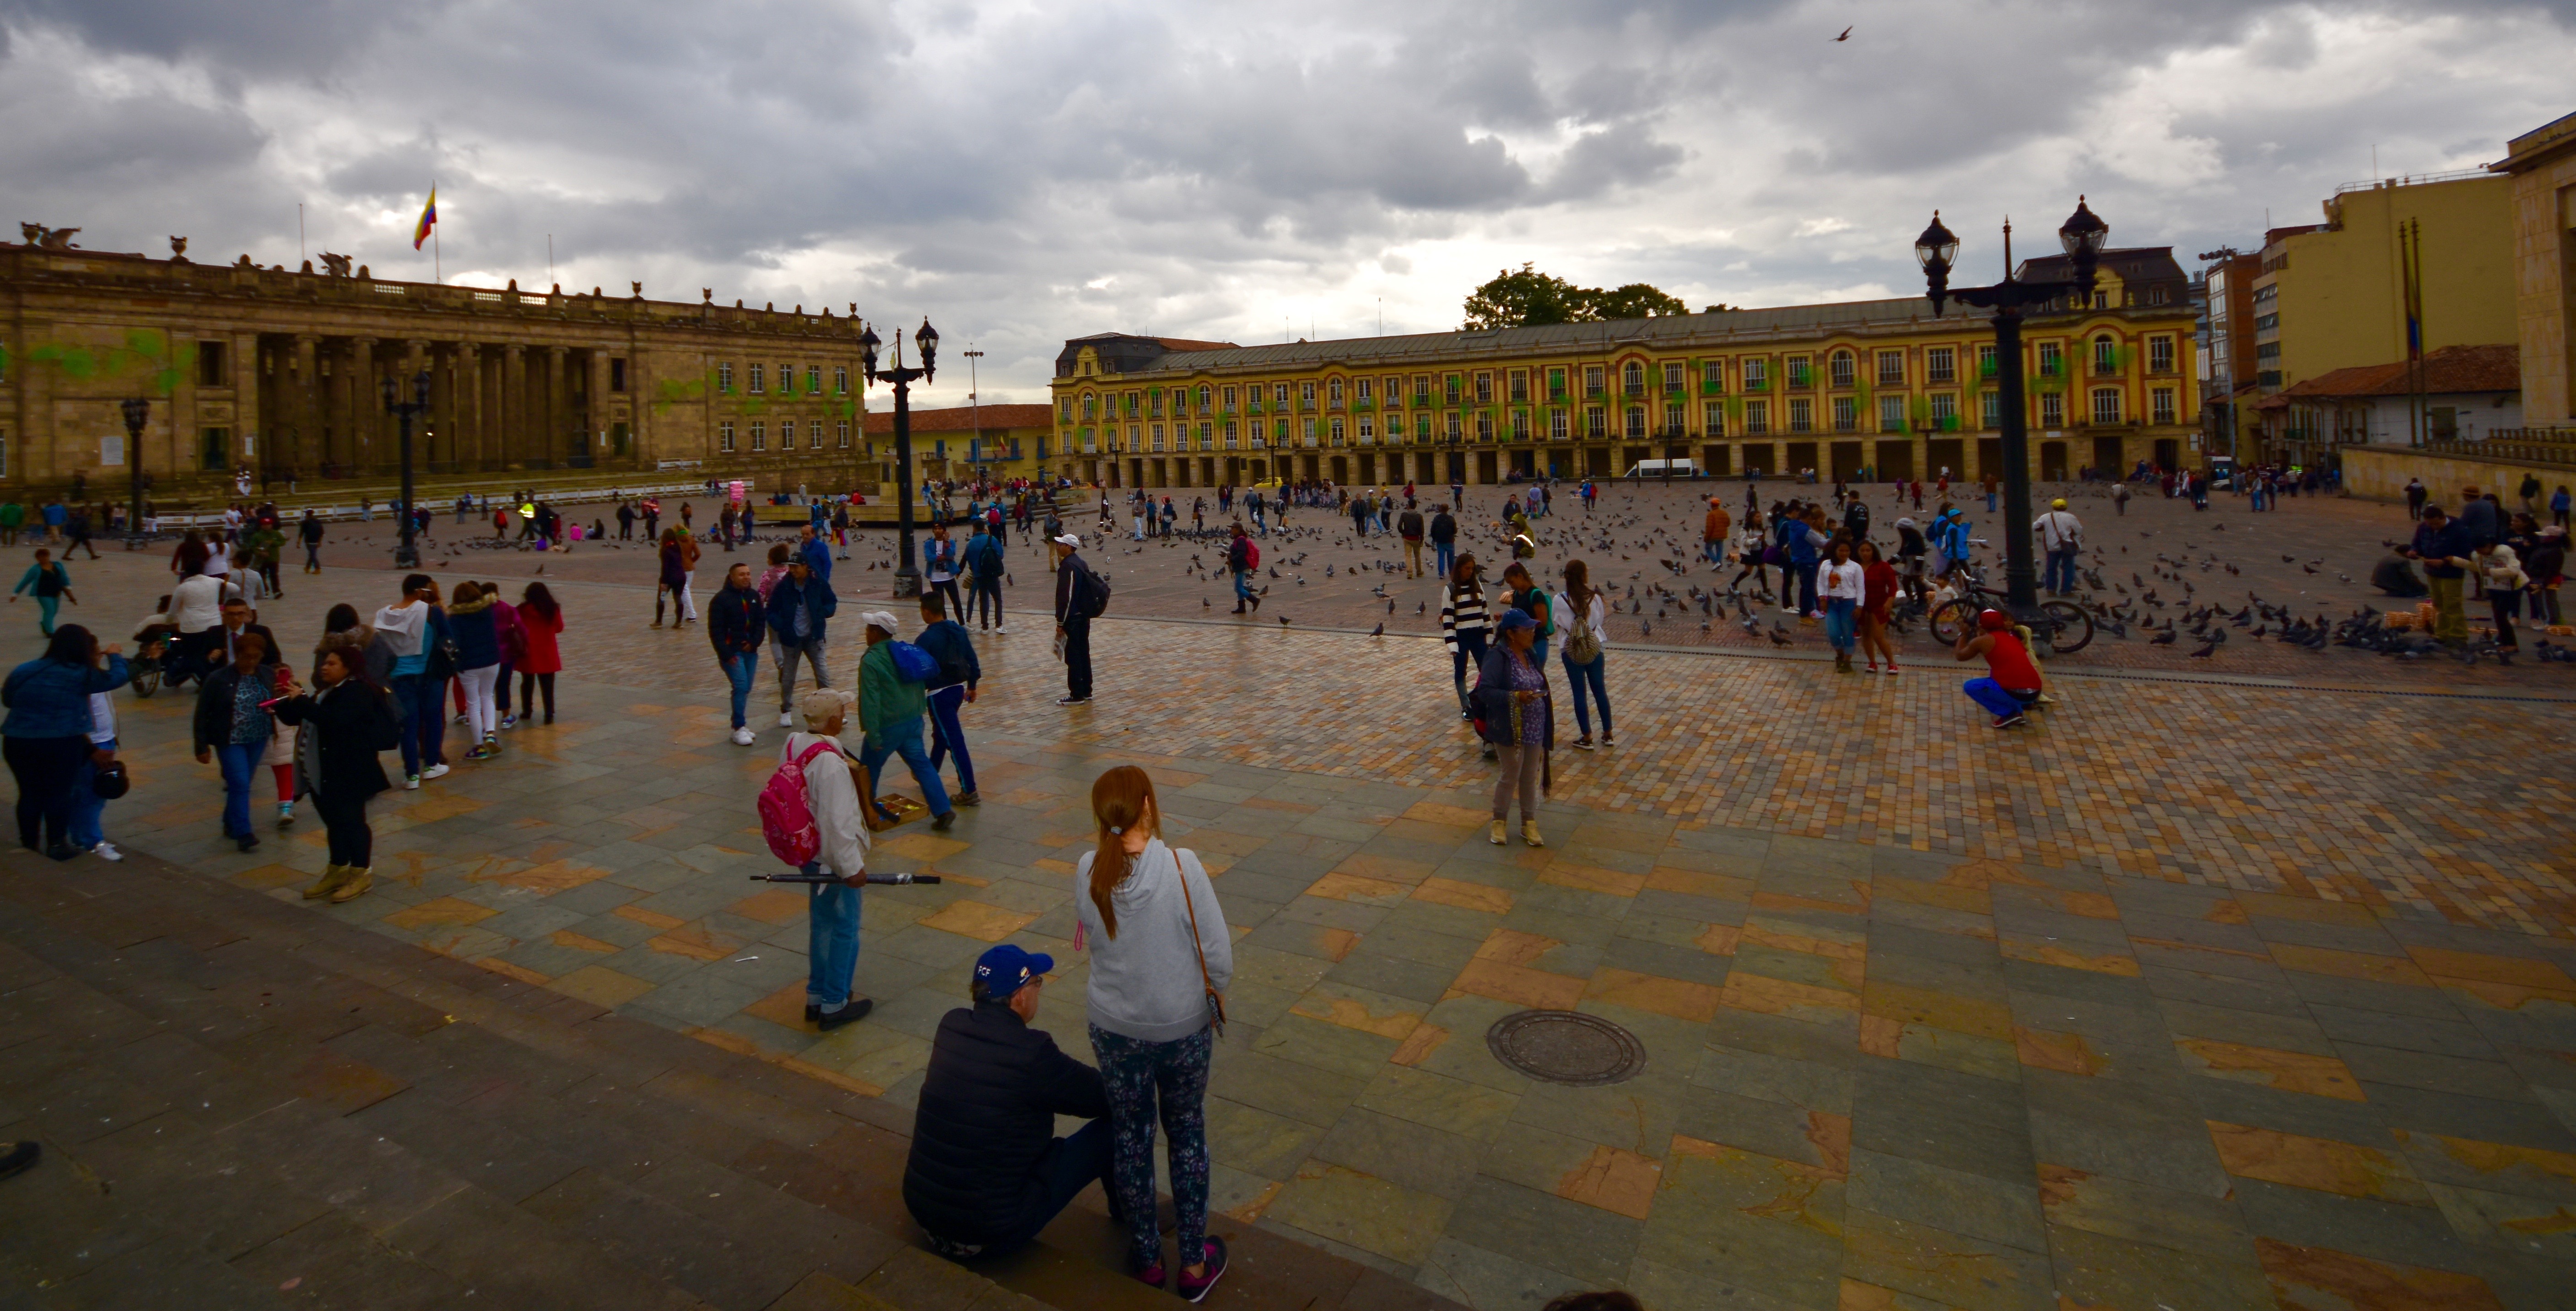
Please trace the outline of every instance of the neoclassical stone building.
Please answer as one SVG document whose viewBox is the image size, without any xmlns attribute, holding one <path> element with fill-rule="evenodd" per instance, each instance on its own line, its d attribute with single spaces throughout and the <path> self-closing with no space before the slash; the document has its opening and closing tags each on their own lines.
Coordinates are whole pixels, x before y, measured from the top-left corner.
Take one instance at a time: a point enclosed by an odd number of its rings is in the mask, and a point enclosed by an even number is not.
<svg viewBox="0 0 2576 1311">
<path fill-rule="evenodd" d="M 93 487 L 127 481 L 123 400 L 140 395 L 153 403 L 141 444 L 142 467 L 161 496 L 224 482 L 245 466 L 268 482 L 388 481 L 398 472 L 399 428 L 380 400 L 380 380 L 430 374 L 432 409 L 415 426 L 416 470 L 434 481 L 532 471 L 672 472 L 752 479 L 758 489 L 859 479 L 864 461 L 864 402 L 855 317 L 764 308 L 645 300 L 637 283 L 628 294 L 529 292 L 382 280 L 331 256 L 324 271 L 189 262 L 182 241 L 169 259 L 78 250 L 55 240 L 0 248 L 0 487 L 57 488 L 83 472 Z"/>
</svg>

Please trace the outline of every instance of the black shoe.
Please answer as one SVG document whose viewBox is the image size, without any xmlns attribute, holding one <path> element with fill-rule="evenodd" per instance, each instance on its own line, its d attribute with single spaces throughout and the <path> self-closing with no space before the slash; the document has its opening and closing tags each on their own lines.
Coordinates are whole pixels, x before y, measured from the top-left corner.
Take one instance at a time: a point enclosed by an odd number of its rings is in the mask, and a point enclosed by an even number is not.
<svg viewBox="0 0 2576 1311">
<path fill-rule="evenodd" d="M 932 827 L 934 831 L 944 832 L 949 830 L 957 820 L 954 808 L 935 816 L 932 822 Z"/>
<path fill-rule="evenodd" d="M 804 1008 L 804 1020 L 810 1023 L 820 1020 L 822 1012 L 819 1004 L 808 1002 Z"/>
<path fill-rule="evenodd" d="M 58 861 L 67 861 L 72 859 L 80 853 L 66 843 L 57 842 L 46 848 L 45 853 L 49 858 Z"/>
<path fill-rule="evenodd" d="M 823 1031 L 828 1032 L 864 1018 L 873 1007 L 873 999 L 855 998 L 837 1012 L 820 1015 L 817 1021 L 818 1027 Z"/>
<path fill-rule="evenodd" d="M 253 834 L 244 834 L 236 839 L 238 850 L 245 853 L 254 850 L 259 844 L 259 839 Z"/>
<path fill-rule="evenodd" d="M 1074 706 L 1088 703 L 1089 697 L 1078 697 L 1069 695 L 1057 700 L 1056 704 L 1060 706 Z"/>
<path fill-rule="evenodd" d="M 25 1171 L 37 1163 L 41 1154 L 40 1144 L 34 1140 L 21 1140 L 16 1142 L 0 1143 L 0 1178 L 6 1178 Z"/>
</svg>

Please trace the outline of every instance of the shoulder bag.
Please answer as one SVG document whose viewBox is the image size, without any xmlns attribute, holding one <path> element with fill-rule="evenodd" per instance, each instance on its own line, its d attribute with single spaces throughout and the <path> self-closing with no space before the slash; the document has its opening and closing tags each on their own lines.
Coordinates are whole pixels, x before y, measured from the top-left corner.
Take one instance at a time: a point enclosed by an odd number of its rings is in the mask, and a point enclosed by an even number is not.
<svg viewBox="0 0 2576 1311">
<path fill-rule="evenodd" d="M 1222 995 L 1215 989 L 1205 961 L 1203 944 L 1195 918 L 1194 900 L 1187 885 L 1186 874 L 1179 864 L 1177 850 L 1173 850 L 1176 875 L 1182 887 L 1191 925 L 1193 945 L 1201 972 L 1205 999 L 1209 1010 L 1211 1027 L 1217 1037 L 1222 1037 L 1227 1018 Z"/>
</svg>

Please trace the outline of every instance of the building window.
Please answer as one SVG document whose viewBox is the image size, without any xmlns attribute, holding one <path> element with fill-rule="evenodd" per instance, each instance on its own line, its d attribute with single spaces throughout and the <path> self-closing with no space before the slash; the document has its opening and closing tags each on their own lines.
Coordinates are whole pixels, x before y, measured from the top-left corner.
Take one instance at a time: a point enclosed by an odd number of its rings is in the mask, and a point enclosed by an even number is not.
<svg viewBox="0 0 2576 1311">
<path fill-rule="evenodd" d="M 2117 424 L 2121 418 L 2121 392 L 2115 388 L 2097 388 L 2092 390 L 2092 422 L 2096 424 Z"/>
<path fill-rule="evenodd" d="M 836 421 L 836 449 L 846 450 L 850 448 L 850 423 L 846 420 Z"/>
<path fill-rule="evenodd" d="M 2062 344 L 2055 341 L 2040 342 L 2037 349 L 2038 373 L 2044 377 L 2062 376 L 2063 369 Z"/>
<path fill-rule="evenodd" d="M 1712 359 L 1701 362 L 1703 390 L 1711 392 L 1723 392 L 1725 383 L 1725 370 L 1724 361 L 1720 359 Z"/>
<path fill-rule="evenodd" d="M 1526 370 L 1514 369 L 1508 373 L 1508 393 L 1510 401 L 1515 404 L 1525 404 L 1528 400 L 1528 375 Z"/>
<path fill-rule="evenodd" d="M 1529 416 L 1527 410 L 1514 410 L 1511 416 L 1511 431 L 1513 439 L 1517 441 L 1526 441 L 1529 437 Z"/>
<path fill-rule="evenodd" d="M 2151 372 L 2166 373 L 2174 371 L 2176 362 L 2175 339 L 2170 336 L 2158 336 L 2149 338 L 2149 368 Z"/>
<path fill-rule="evenodd" d="M 1632 396 L 1641 394 L 1644 390 L 1644 371 L 1640 362 L 1631 359 L 1622 366 L 1623 393 Z"/>
<path fill-rule="evenodd" d="M 2162 306 L 2168 303 L 2169 292 L 2166 285 L 2159 283 L 2150 287 L 2148 294 L 2148 305 L 2153 306 Z"/>
<path fill-rule="evenodd" d="M 1304 445 L 1311 447 L 1317 445 L 1318 435 L 1318 426 L 1316 420 L 1312 418 L 1305 418 L 1302 425 L 1302 437 Z"/>
<path fill-rule="evenodd" d="M 1981 427 L 1986 430 L 1995 430 L 2001 428 L 2002 410 L 2000 393 L 1995 391 L 1986 391 L 1981 394 Z"/>
<path fill-rule="evenodd" d="M 1426 412 L 1417 414 L 1415 418 L 1415 433 L 1417 440 L 1426 442 L 1430 439 L 1432 432 L 1430 415 Z"/>
<path fill-rule="evenodd" d="M 761 452 L 766 450 L 766 434 L 764 421 L 755 421 L 750 424 L 750 449 L 754 452 Z"/>
<path fill-rule="evenodd" d="M 1704 407 L 1704 418 L 1703 431 L 1706 436 L 1715 437 L 1724 435 L 1724 408 L 1722 402 L 1708 402 Z"/>
<path fill-rule="evenodd" d="M 1307 409 L 1313 409 L 1316 399 L 1316 390 L 1315 383 L 1311 380 L 1304 380 L 1299 383 L 1301 407 Z"/>
<path fill-rule="evenodd" d="M 612 393 L 623 393 L 628 390 L 627 373 L 627 359 L 613 356 L 609 362 L 610 368 L 609 386 Z"/>
<path fill-rule="evenodd" d="M 833 370 L 834 390 L 836 394 L 847 394 L 849 390 L 849 369 L 845 366 L 835 366 Z"/>
<path fill-rule="evenodd" d="M 1990 379 L 1996 377 L 1998 372 L 1996 348 L 1992 343 L 1981 343 L 1976 348 L 1976 354 L 1978 374 L 1981 379 Z"/>
<path fill-rule="evenodd" d="M 1283 411 L 1290 405 L 1290 386 L 1285 383 L 1278 383 L 1273 385 L 1273 400 L 1277 408 Z"/>
<path fill-rule="evenodd" d="M 1211 387 L 1205 384 L 1200 384 L 1196 389 L 1196 405 L 1198 413 L 1203 416 L 1209 412 L 1211 399 Z"/>
<path fill-rule="evenodd" d="M 822 388 L 820 366 L 809 365 L 806 369 L 806 381 L 808 394 L 821 394 Z"/>
<path fill-rule="evenodd" d="M 1461 415 L 1453 410 L 1446 415 L 1446 436 L 1453 441 L 1462 439 Z"/>
<path fill-rule="evenodd" d="M 1788 386 L 1799 388 L 1807 388 L 1813 385 L 1811 369 L 1811 357 L 1803 355 L 1787 356 L 1785 362 Z"/>
<path fill-rule="evenodd" d="M 747 391 L 752 394 L 761 394 L 765 392 L 766 373 L 764 364 L 754 363 L 749 366 Z"/>
<path fill-rule="evenodd" d="M 1789 431 L 1801 433 L 1812 431 L 1812 401 L 1806 398 L 1794 398 L 1789 403 Z"/>
<path fill-rule="evenodd" d="M 2176 424 L 2176 394 L 2174 388 L 2156 388 L 2151 392 L 2152 422 L 2161 425 Z"/>
<path fill-rule="evenodd" d="M 1549 368 L 1548 373 L 1548 386 L 1551 399 L 1561 400 L 1565 397 L 1567 373 L 1564 368 Z"/>
<path fill-rule="evenodd" d="M 1490 404 L 1493 400 L 1493 374 L 1489 371 L 1479 371 L 1474 376 L 1474 393 L 1477 404 Z"/>
<path fill-rule="evenodd" d="M 1584 375 L 1585 397 L 1598 397 L 1603 394 L 1605 387 L 1605 373 L 1603 365 L 1585 366 Z"/>
<path fill-rule="evenodd" d="M 1631 439 L 1643 438 L 1646 434 L 1646 412 L 1643 406 L 1628 406 L 1625 415 L 1625 436 Z"/>
<path fill-rule="evenodd" d="M 1476 414 L 1476 439 L 1481 442 L 1491 442 L 1494 437 L 1494 429 L 1493 416 L 1490 410 L 1478 410 Z"/>
<path fill-rule="evenodd" d="M 1836 431 L 1848 432 L 1856 429 L 1856 406 L 1854 397 L 1846 396 L 1832 397 L 1832 414 L 1833 426 Z"/>
<path fill-rule="evenodd" d="M 1905 431 L 1905 400 L 1898 396 L 1883 395 L 1878 398 L 1879 420 L 1879 430 L 1883 433 L 1901 433 Z"/>
<path fill-rule="evenodd" d="M 1428 404 L 1431 391 L 1431 380 L 1428 374 L 1413 375 L 1413 395 L 1416 404 Z"/>
<path fill-rule="evenodd" d="M 1606 413 L 1602 407 L 1594 406 L 1586 408 L 1586 435 L 1596 439 L 1606 437 Z"/>
<path fill-rule="evenodd" d="M 2093 339 L 2093 372 L 2098 376 L 2109 376 L 2118 372 L 2118 351 L 2116 341 L 2110 334 L 2102 334 Z"/>
<path fill-rule="evenodd" d="M 1742 361 L 1740 368 L 1744 387 L 1748 390 L 1758 390 L 1767 386 L 1767 360 L 1759 357 L 1751 357 Z"/>
<path fill-rule="evenodd" d="M 1073 398 L 1068 396 L 1059 399 L 1059 423 L 1071 423 L 1073 416 Z"/>
<path fill-rule="evenodd" d="M 736 428 L 733 422 L 728 421 L 719 424 L 719 451 L 725 453 L 732 453 L 736 451 Z"/>
<path fill-rule="evenodd" d="M 1081 409 L 1082 417 L 1085 422 L 1092 422 L 1098 417 L 1097 413 L 1096 396 L 1086 393 L 1081 397 Z"/>
<path fill-rule="evenodd" d="M 1273 431 L 1272 436 L 1275 444 L 1283 446 L 1287 445 L 1290 439 L 1290 425 L 1288 420 L 1284 418 L 1278 418 L 1273 421 Z"/>
<path fill-rule="evenodd" d="M 2052 431 L 2064 427 L 2064 398 L 2061 393 L 2044 393 L 2040 399 L 2041 426 Z"/>
<path fill-rule="evenodd" d="M 1955 381 L 1955 350 L 1950 346 L 1928 348 L 1926 352 L 1926 380 L 1937 385 Z"/>
<path fill-rule="evenodd" d="M 1744 405 L 1744 433 L 1748 436 L 1763 435 L 1769 433 L 1769 404 L 1767 400 L 1749 400 Z"/>
<path fill-rule="evenodd" d="M 1929 400 L 1929 415 L 1934 427 L 1939 430 L 1954 429 L 1957 416 L 1957 397 L 1955 393 L 1936 393 Z"/>
<path fill-rule="evenodd" d="M 1681 362 L 1666 362 L 1663 367 L 1664 384 L 1666 392 L 1678 392 L 1684 390 L 1686 385 L 1686 365 Z"/>
<path fill-rule="evenodd" d="M 1344 400 L 1343 381 L 1337 377 L 1328 380 L 1327 391 L 1327 398 L 1330 405 L 1337 408 L 1343 404 Z"/>
<path fill-rule="evenodd" d="M 780 448 L 784 451 L 793 451 L 795 447 L 796 430 L 794 421 L 787 420 L 780 423 Z M 788 375 L 787 384 L 792 386 L 792 375 Z"/>
<path fill-rule="evenodd" d="M 734 390 L 734 368 L 729 361 L 717 365 L 717 383 L 719 392 L 729 394 Z"/>
<path fill-rule="evenodd" d="M 1835 388 L 1850 388 L 1856 384 L 1856 362 L 1852 353 L 1847 351 L 1835 351 L 1829 358 L 1830 385 Z"/>
<path fill-rule="evenodd" d="M 1563 408 L 1550 410 L 1550 438 L 1556 440 L 1566 440 L 1569 436 L 1569 415 Z"/>
<path fill-rule="evenodd" d="M 1338 416 L 1330 419 L 1329 434 L 1331 445 L 1340 446 L 1345 445 L 1345 429 L 1344 420 Z"/>
<path fill-rule="evenodd" d="M 1212 427 L 1211 423 L 1202 420 L 1197 426 L 1198 444 L 1200 450 L 1205 451 L 1213 450 Z"/>
<path fill-rule="evenodd" d="M 1876 353 L 1877 379 L 1880 386 L 1897 386 L 1904 384 L 1904 353 L 1900 350 L 1882 350 Z"/>
<path fill-rule="evenodd" d="M 1374 427 L 1373 422 L 1370 418 L 1362 417 L 1357 422 L 1357 436 L 1362 444 L 1374 444 Z"/>
<path fill-rule="evenodd" d="M 1373 401 L 1373 390 L 1374 380 L 1367 377 L 1355 378 L 1355 400 L 1364 404 Z"/>
<path fill-rule="evenodd" d="M 1156 423 L 1150 426 L 1151 451 L 1159 454 L 1165 450 L 1164 441 L 1164 428 L 1162 424 Z"/>
<path fill-rule="evenodd" d="M 818 420 L 807 423 L 808 450 L 820 450 L 824 448 L 824 440 L 825 434 L 822 422 Z"/>
<path fill-rule="evenodd" d="M 1687 410 L 1685 405 L 1678 403 L 1667 403 L 1664 408 L 1664 435 L 1668 438 L 1679 438 L 1686 435 L 1686 422 Z"/>
</svg>

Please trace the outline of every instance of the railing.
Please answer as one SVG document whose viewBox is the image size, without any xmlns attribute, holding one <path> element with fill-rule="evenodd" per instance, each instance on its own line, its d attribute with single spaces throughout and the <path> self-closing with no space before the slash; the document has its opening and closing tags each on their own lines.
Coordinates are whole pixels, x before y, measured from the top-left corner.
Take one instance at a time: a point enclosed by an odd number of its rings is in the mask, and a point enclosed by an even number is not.
<svg viewBox="0 0 2576 1311">
<path fill-rule="evenodd" d="M 2427 440 L 2418 449 L 2426 454 L 2504 463 L 2521 463 L 2576 468 L 2576 429 L 2507 429 L 2478 440 L 2441 439 Z M 2514 439 L 2506 434 L 2537 434 L 2540 439 Z"/>
<path fill-rule="evenodd" d="M 2333 188 L 2336 195 L 2393 186 L 2420 185 L 2472 179 L 2495 176 L 2482 167 L 2431 174 L 2398 175 L 2382 178 L 2342 183 Z"/>
</svg>

